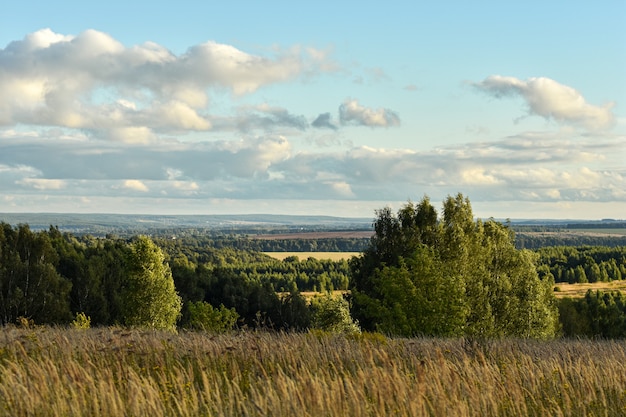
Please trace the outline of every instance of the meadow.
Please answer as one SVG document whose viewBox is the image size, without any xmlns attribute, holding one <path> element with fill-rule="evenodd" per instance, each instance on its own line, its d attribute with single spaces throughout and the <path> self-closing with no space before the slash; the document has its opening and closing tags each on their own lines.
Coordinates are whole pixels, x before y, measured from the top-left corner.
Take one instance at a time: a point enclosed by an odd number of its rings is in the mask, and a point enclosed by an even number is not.
<svg viewBox="0 0 626 417">
<path fill-rule="evenodd" d="M 599 290 L 604 292 L 619 291 L 626 294 L 626 280 L 613 280 L 615 281 L 588 283 L 576 283 L 572 284 L 566 283 L 557 283 L 555 286 L 555 291 L 554 293 L 557 298 L 571 297 L 576 298 L 584 297 L 588 290 L 597 291 Z"/>
<path fill-rule="evenodd" d="M 239 416 L 528 416 L 617 416 L 626 414 L 626 341 L 557 340 L 545 342 L 509 339 L 494 341 L 481 341 L 462 339 L 390 339 L 378 334 L 366 334 L 349 337 L 318 332 L 300 333 L 240 332 L 217 334 L 187 332 L 173 333 L 116 328 L 73 329 L 44 327 L 24 328 L 7 326 L 0 337 L 0 416 Z"/>
<path fill-rule="evenodd" d="M 289 257 L 297 256 L 299 260 L 304 260 L 310 258 L 321 260 L 325 260 L 327 259 L 333 261 L 348 260 L 354 256 L 358 256 L 362 254 L 359 252 L 263 252 L 264 254 L 281 261 Z"/>
</svg>

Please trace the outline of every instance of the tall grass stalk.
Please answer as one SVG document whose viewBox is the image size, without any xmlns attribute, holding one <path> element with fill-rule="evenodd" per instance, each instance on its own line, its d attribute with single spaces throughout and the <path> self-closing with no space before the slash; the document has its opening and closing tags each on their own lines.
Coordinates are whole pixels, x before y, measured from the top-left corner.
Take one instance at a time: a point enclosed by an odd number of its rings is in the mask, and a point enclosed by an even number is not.
<svg viewBox="0 0 626 417">
<path fill-rule="evenodd" d="M 349 337 L 315 332 L 306 334 L 236 333 L 221 335 L 130 330 L 121 328 L 99 328 L 82 330 L 40 327 L 32 329 L 5 327 L 0 338 L 0 416 L 7 416 L 334 416 L 543 416 L 547 415 L 586 416 L 626 415 L 626 342 L 569 340 L 546 342 L 515 340 L 480 342 L 457 339 L 386 339 L 367 334 Z"/>
</svg>

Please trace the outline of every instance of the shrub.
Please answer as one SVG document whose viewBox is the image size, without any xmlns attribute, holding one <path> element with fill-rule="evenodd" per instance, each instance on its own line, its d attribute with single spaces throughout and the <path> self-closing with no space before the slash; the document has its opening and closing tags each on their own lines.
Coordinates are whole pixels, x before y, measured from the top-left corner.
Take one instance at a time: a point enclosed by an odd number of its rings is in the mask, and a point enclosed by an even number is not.
<svg viewBox="0 0 626 417">
<path fill-rule="evenodd" d="M 89 329 L 91 326 L 91 318 L 90 316 L 86 316 L 83 312 L 81 312 L 77 314 L 75 319 L 71 323 L 73 328 L 78 329 Z"/>
<path fill-rule="evenodd" d="M 187 306 L 188 319 L 184 326 L 189 329 L 216 332 L 225 332 L 233 329 L 240 315 L 233 308 L 227 309 L 222 303 L 219 308 L 215 308 L 210 304 L 204 301 L 189 302 Z"/>
<path fill-rule="evenodd" d="M 354 321 L 350 315 L 349 303 L 342 297 L 335 297 L 329 293 L 323 296 L 313 300 L 313 306 L 314 310 L 313 319 L 313 327 L 322 330 L 334 333 L 357 334 L 361 332 L 358 323 Z"/>
</svg>

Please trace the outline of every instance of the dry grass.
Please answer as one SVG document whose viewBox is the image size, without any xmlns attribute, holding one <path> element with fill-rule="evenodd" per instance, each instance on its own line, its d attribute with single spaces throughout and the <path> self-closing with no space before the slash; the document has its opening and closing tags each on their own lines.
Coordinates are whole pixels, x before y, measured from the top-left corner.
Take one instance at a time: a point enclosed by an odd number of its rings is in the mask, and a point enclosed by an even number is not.
<svg viewBox="0 0 626 417">
<path fill-rule="evenodd" d="M 598 290 L 605 291 L 620 291 L 626 294 L 626 280 L 614 280 L 616 281 L 589 283 L 578 283 L 574 284 L 564 283 L 557 283 L 555 286 L 555 291 L 554 293 L 557 298 L 572 297 L 577 298 L 584 297 L 588 290 L 590 289 L 594 291 Z"/>
<path fill-rule="evenodd" d="M 304 239 L 314 240 L 325 239 L 369 239 L 374 233 L 373 229 L 369 231 L 329 231 L 307 232 L 283 233 L 262 234 L 256 235 L 248 235 L 249 238 L 259 240 L 281 240 Z"/>
<path fill-rule="evenodd" d="M 328 259 L 334 261 L 344 260 L 348 260 L 354 256 L 358 256 L 362 253 L 358 252 L 262 252 L 265 254 L 279 260 L 283 260 L 288 257 L 293 256 L 297 256 L 300 260 L 304 260 L 310 257 L 320 260 L 324 260 Z"/>
<path fill-rule="evenodd" d="M 626 414 L 626 341 L 564 341 L 543 342 L 508 340 L 481 343 L 462 340 L 425 339 L 386 339 L 376 334 L 350 338 L 319 333 L 296 334 L 248 333 L 217 335 L 198 333 L 171 334 L 114 328 L 82 330 L 44 328 L 20 329 L 9 327 L 0 335 L 0 416 L 295 416 L 555 416 L 614 416 Z"/>
</svg>

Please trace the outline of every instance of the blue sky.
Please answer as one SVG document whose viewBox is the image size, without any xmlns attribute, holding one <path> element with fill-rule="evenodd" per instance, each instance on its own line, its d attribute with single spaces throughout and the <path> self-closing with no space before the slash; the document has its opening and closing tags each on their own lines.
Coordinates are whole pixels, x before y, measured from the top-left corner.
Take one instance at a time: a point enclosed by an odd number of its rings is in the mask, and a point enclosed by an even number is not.
<svg viewBox="0 0 626 417">
<path fill-rule="evenodd" d="M 14 1 L 4 5 L 0 20 L 0 212 L 90 212 L 188 214 L 257 213 L 308 214 L 372 217 L 375 209 L 420 199 L 426 193 L 435 203 L 459 191 L 471 199 L 476 216 L 504 218 L 626 218 L 626 1 L 476 2 L 307 2 L 154 2 Z"/>
</svg>

